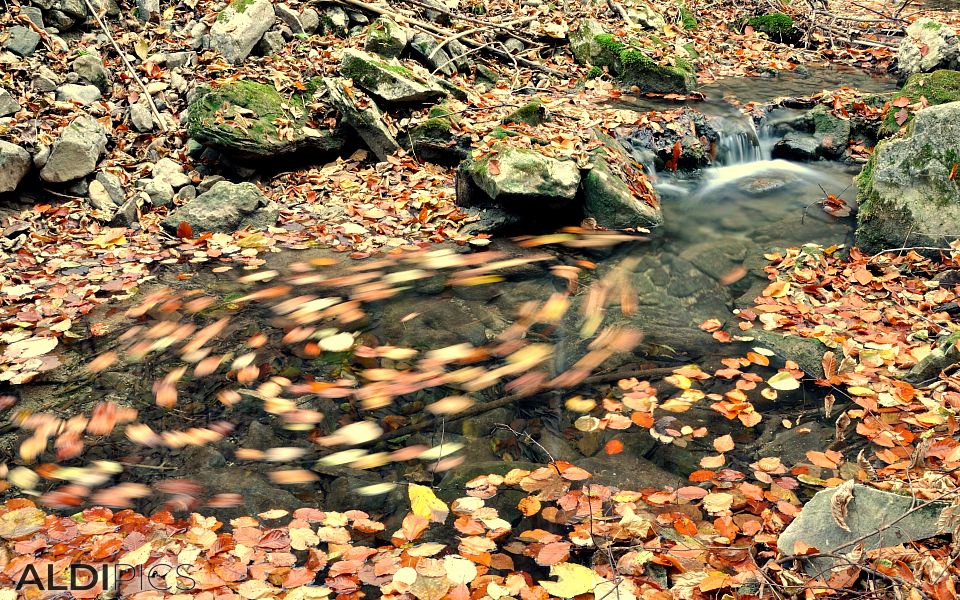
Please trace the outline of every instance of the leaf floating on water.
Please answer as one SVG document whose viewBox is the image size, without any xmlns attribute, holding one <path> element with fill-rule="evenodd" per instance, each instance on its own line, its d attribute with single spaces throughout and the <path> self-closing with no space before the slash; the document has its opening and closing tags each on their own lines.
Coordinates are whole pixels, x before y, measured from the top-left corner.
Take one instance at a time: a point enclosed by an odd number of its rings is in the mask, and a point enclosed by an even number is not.
<svg viewBox="0 0 960 600">
<path fill-rule="evenodd" d="M 328 352 L 345 352 L 351 349 L 355 343 L 355 339 L 353 335 L 347 332 L 343 332 L 335 335 L 324 338 L 319 341 L 319 346 L 321 350 Z"/>
<path fill-rule="evenodd" d="M 799 389 L 801 383 L 788 371 L 780 371 L 767 380 L 767 384 L 773 389 L 781 391 L 789 391 Z"/>
<path fill-rule="evenodd" d="M 430 488 L 416 484 L 408 484 L 408 493 L 412 512 L 417 515 L 436 523 L 444 523 L 449 513 L 449 509 L 443 501 L 438 498 Z"/>
<path fill-rule="evenodd" d="M 592 569 L 584 566 L 572 563 L 560 563 L 551 566 L 550 575 L 556 577 L 559 581 L 539 581 L 538 583 L 551 595 L 562 598 L 570 598 L 591 592 L 600 584 L 607 581 Z"/>
</svg>

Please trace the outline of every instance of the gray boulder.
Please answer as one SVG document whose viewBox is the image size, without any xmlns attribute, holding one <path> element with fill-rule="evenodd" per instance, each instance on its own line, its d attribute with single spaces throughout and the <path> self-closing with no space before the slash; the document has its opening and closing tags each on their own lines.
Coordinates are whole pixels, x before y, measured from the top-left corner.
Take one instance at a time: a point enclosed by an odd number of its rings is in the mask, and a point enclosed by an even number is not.
<svg viewBox="0 0 960 600">
<path fill-rule="evenodd" d="M 244 228 L 266 228 L 275 224 L 279 214 L 279 206 L 266 198 L 256 185 L 248 182 L 237 184 L 226 181 L 222 181 L 215 184 L 209 191 L 205 192 L 186 204 L 172 211 L 162 222 L 162 226 L 169 231 L 175 232 L 182 221 L 188 223 L 194 232 L 208 231 L 219 232 L 232 232 Z"/>
<path fill-rule="evenodd" d="M 108 93 L 111 88 L 109 75 L 99 58 L 91 54 L 85 54 L 75 59 L 72 65 L 72 70 L 84 80 L 95 86 L 103 93 Z"/>
<path fill-rule="evenodd" d="M 81 20 L 86 18 L 87 14 L 87 9 L 83 0 L 57 0 L 54 7 L 76 20 Z"/>
<path fill-rule="evenodd" d="M 274 10 L 277 17 L 290 28 L 291 32 L 295 34 L 303 33 L 307 33 L 303 23 L 298 12 L 282 2 L 274 5 Z"/>
<path fill-rule="evenodd" d="M 33 29 L 23 26 L 13 26 L 8 31 L 8 39 L 3 43 L 3 48 L 23 57 L 30 55 L 35 51 L 40 41 L 40 37 Z"/>
<path fill-rule="evenodd" d="M 341 115 L 345 123 L 355 130 L 360 136 L 368 147 L 380 161 L 385 161 L 387 157 L 400 148 L 399 144 L 383 120 L 383 115 L 375 103 L 354 88 L 348 95 L 346 88 L 347 81 L 339 78 L 324 78 L 324 83 L 328 91 L 331 103 Z M 357 100 L 366 100 L 362 104 L 362 108 L 358 105 Z"/>
<path fill-rule="evenodd" d="M 14 191 L 20 182 L 30 170 L 32 163 L 30 155 L 26 150 L 12 143 L 0 140 L 0 193 L 4 193 Z"/>
<path fill-rule="evenodd" d="M 228 63 L 237 64 L 243 61 L 251 52 L 263 36 L 273 25 L 276 18 L 274 8 L 270 0 L 234 0 L 220 14 L 210 30 L 209 44 L 211 49 L 220 52 Z"/>
<path fill-rule="evenodd" d="M 101 182 L 95 179 L 91 181 L 88 188 L 87 201 L 92 208 L 103 214 L 103 220 L 110 221 L 116 213 L 118 206 L 110 196 L 105 187 Z"/>
<path fill-rule="evenodd" d="M 960 185 L 949 176 L 958 159 L 957 150 L 960 146 L 960 101 L 925 108 L 917 113 L 905 136 L 880 142 L 857 178 L 859 210 L 856 237 L 858 245 L 867 252 L 876 252 L 886 248 L 905 246 L 945 246 L 949 244 L 960 220 Z"/>
<path fill-rule="evenodd" d="M 320 24 L 320 17 L 318 12 L 314 8 L 307 7 L 302 12 L 299 18 L 303 28 L 304 33 L 311 34 L 317 30 Z"/>
<path fill-rule="evenodd" d="M 21 6 L 20 10 L 20 14 L 26 17 L 39 28 L 42 29 L 45 27 L 43 20 L 42 12 L 39 8 L 32 6 Z"/>
<path fill-rule="evenodd" d="M 154 165 L 152 171 L 152 177 L 157 180 L 162 181 L 170 185 L 173 189 L 178 189 L 192 182 L 190 176 L 184 173 L 183 166 L 177 162 L 169 158 L 163 158 Z"/>
<path fill-rule="evenodd" d="M 793 555 L 796 542 L 800 541 L 824 553 L 848 554 L 854 550 L 853 544 L 863 543 L 863 550 L 868 551 L 883 547 L 889 547 L 929 538 L 939 534 L 938 521 L 941 511 L 948 505 L 940 503 L 931 503 L 911 513 L 915 505 L 925 502 L 911 496 L 882 491 L 864 485 L 854 484 L 844 520 L 850 531 L 839 526 L 832 515 L 831 502 L 838 488 L 822 490 L 804 505 L 800 514 L 781 534 L 777 542 L 779 553 L 784 556 Z M 834 559 L 821 557 L 810 560 L 807 564 L 808 573 L 833 567 Z"/>
<path fill-rule="evenodd" d="M 139 19 L 143 21 L 151 21 L 160 15 L 160 4 L 159 0 L 136 0 L 136 14 Z"/>
<path fill-rule="evenodd" d="M 404 103 L 424 103 L 434 101 L 447 95 L 445 91 L 434 78 L 419 75 L 395 61 L 385 62 L 367 53 L 347 48 L 343 54 L 340 70 L 342 76 L 354 80 L 354 84 L 375 96 L 389 102 Z"/>
<path fill-rule="evenodd" d="M 364 47 L 365 50 L 387 58 L 398 57 L 406 47 L 408 42 L 408 33 L 389 17 L 380 17 L 368 25 Z"/>
<path fill-rule="evenodd" d="M 580 169 L 574 161 L 548 157 L 530 149 L 514 148 L 503 145 L 493 146 L 492 152 L 477 160 L 466 161 L 461 167 L 460 175 L 469 177 L 473 184 L 497 205 L 509 212 L 535 214 L 547 209 L 564 207 L 572 203 L 577 193 L 580 182 Z M 464 201 L 467 205 L 475 203 L 473 199 L 460 198 L 458 193 L 458 202 Z"/>
<path fill-rule="evenodd" d="M 126 197 L 126 192 L 120 178 L 110 172 L 102 171 L 95 176 L 95 181 L 99 183 L 104 189 L 112 202 L 116 205 L 122 205 Z"/>
<path fill-rule="evenodd" d="M 899 70 L 904 77 L 921 72 L 928 72 L 940 69 L 957 69 L 960 65 L 960 45 L 958 45 L 957 31 L 944 24 L 929 18 L 924 17 L 915 21 L 906 28 L 906 35 L 900 44 L 897 54 L 897 62 Z"/>
<path fill-rule="evenodd" d="M 70 29 L 75 25 L 76 19 L 60 10 L 51 10 L 46 13 L 46 18 L 48 26 L 51 26 L 62 32 L 68 31 Z"/>
<path fill-rule="evenodd" d="M 130 123 L 136 131 L 143 132 L 148 132 L 154 130 L 154 122 L 152 114 L 149 108 L 145 104 L 137 102 L 129 107 L 129 115 Z"/>
<path fill-rule="evenodd" d="M 137 186 L 141 188 L 149 197 L 150 204 L 156 207 L 166 206 L 172 203 L 173 197 L 175 192 L 172 186 L 165 181 L 151 178 L 138 180 Z"/>
<path fill-rule="evenodd" d="M 278 31 L 268 31 L 263 36 L 256 46 L 257 51 L 260 55 L 269 56 L 280 53 L 284 48 L 286 44 L 282 33 Z"/>
<path fill-rule="evenodd" d="M 0 87 L 0 117 L 5 117 L 14 114 L 20 110 L 21 106 L 11 93 Z"/>
<path fill-rule="evenodd" d="M 40 173 L 41 180 L 53 183 L 61 183 L 84 177 L 95 170 L 98 160 L 105 150 L 108 140 L 100 123 L 91 116 L 83 114 L 74 119 L 63 131 L 53 145 L 49 157 Z"/>
<path fill-rule="evenodd" d="M 57 88 L 56 93 L 56 100 L 66 102 L 73 102 L 85 106 L 92 104 L 101 98 L 101 92 L 95 85 L 87 85 L 68 83 Z"/>
<path fill-rule="evenodd" d="M 450 56 L 445 49 L 439 46 L 439 44 L 433 36 L 422 32 L 417 32 L 410 41 L 410 47 L 414 56 L 422 63 L 428 67 L 433 71 L 438 71 L 448 76 L 453 74 L 456 70 Z"/>
<path fill-rule="evenodd" d="M 781 158 L 790 160 L 807 161 L 813 161 L 818 159 L 818 152 L 819 144 L 813 135 L 799 132 L 790 132 L 774 145 L 771 151 L 772 158 Z"/>
<path fill-rule="evenodd" d="M 652 205 L 637 196 L 645 195 L 657 199 L 656 192 L 643 174 L 642 167 L 628 156 L 618 142 L 598 129 L 593 132 L 601 142 L 601 146 L 591 152 L 589 171 L 583 178 L 584 202 L 584 216 L 594 218 L 599 226 L 614 229 L 649 227 L 661 224 L 663 220 L 659 204 Z"/>
</svg>

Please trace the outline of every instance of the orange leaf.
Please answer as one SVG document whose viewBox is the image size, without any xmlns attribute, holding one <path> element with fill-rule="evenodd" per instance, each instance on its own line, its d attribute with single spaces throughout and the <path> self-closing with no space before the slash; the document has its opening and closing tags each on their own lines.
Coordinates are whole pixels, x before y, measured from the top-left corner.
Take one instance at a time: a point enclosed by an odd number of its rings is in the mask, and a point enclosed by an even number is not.
<svg viewBox="0 0 960 600">
<path fill-rule="evenodd" d="M 614 439 L 608 441 L 605 445 L 604 449 L 608 455 L 615 455 L 621 453 L 624 449 L 624 445 L 622 441 Z"/>
<path fill-rule="evenodd" d="M 713 440 L 713 445 L 716 450 L 721 453 L 726 452 L 732 451 L 735 445 L 731 435 L 728 434 L 717 438 Z"/>
<path fill-rule="evenodd" d="M 193 233 L 192 228 L 188 223 L 184 221 L 179 224 L 177 228 L 176 233 L 177 237 L 184 239 L 189 239 L 193 238 Z"/>
</svg>

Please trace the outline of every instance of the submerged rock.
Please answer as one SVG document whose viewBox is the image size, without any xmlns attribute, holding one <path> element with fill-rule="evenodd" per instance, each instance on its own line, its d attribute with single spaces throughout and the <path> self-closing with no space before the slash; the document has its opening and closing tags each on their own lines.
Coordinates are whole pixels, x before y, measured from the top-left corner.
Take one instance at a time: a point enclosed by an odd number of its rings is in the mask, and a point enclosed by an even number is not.
<svg viewBox="0 0 960 600">
<path fill-rule="evenodd" d="M 777 542 L 779 553 L 784 556 L 793 554 L 798 541 L 825 553 L 846 554 L 854 550 L 853 545 L 862 543 L 865 551 L 883 547 L 889 547 L 929 538 L 939 534 L 938 521 L 941 511 L 948 505 L 941 503 L 931 503 L 912 512 L 916 504 L 924 502 L 911 496 L 882 491 L 865 485 L 855 484 L 852 489 L 852 498 L 847 505 L 845 521 L 849 531 L 840 527 L 832 515 L 832 499 L 839 489 L 835 488 L 820 491 L 804 505 L 800 514 L 781 534 Z M 830 558 L 819 557 L 810 560 L 807 566 L 809 572 L 821 572 L 832 567 L 835 561 Z"/>
<path fill-rule="evenodd" d="M 856 237 L 858 245 L 866 252 L 876 252 L 887 248 L 905 246 L 947 246 L 952 239 L 960 219 L 960 186 L 951 176 L 951 171 L 960 159 L 960 101 L 927 108 L 918 112 L 905 137 L 880 142 L 857 178 L 859 210 Z"/>
<path fill-rule="evenodd" d="M 272 2 L 268 0 L 233 0 L 219 15 L 211 28 L 209 40 L 210 48 L 221 53 L 228 63 L 237 64 L 243 61 L 251 52 L 263 36 L 273 25 L 276 18 Z"/>
<path fill-rule="evenodd" d="M 906 27 L 906 35 L 900 43 L 897 54 L 897 67 L 904 76 L 941 69 L 957 69 L 960 65 L 960 46 L 958 42 L 957 31 L 947 25 L 923 16 Z"/>
<path fill-rule="evenodd" d="M 583 178 L 584 204 L 584 215 L 595 219 L 599 226 L 611 229 L 638 228 L 659 225 L 663 220 L 659 202 L 652 204 L 645 199 L 657 200 L 656 192 L 642 172 L 642 167 L 631 159 L 617 141 L 595 128 L 594 133 L 603 144 L 591 153 L 589 171 Z"/>
<path fill-rule="evenodd" d="M 428 102 L 442 98 L 448 94 L 435 79 L 422 76 L 396 62 L 386 62 L 364 52 L 351 49 L 346 49 L 343 54 L 340 70 L 342 76 L 353 80 L 354 84 L 380 99 L 390 102 L 405 103 L 419 103 Z"/>
<path fill-rule="evenodd" d="M 290 154 L 306 149 L 334 152 L 342 147 L 343 141 L 335 132 L 310 128 L 305 124 L 310 111 L 308 96 L 296 94 L 285 98 L 271 85 L 242 80 L 228 83 L 203 93 L 189 106 L 188 133 L 196 141 L 241 158 L 268 158 Z M 290 123 L 278 126 L 278 121 Z"/>
<path fill-rule="evenodd" d="M 279 213 L 278 205 L 266 198 L 256 185 L 248 182 L 237 184 L 225 181 L 217 182 L 209 191 L 198 196 L 193 200 L 171 212 L 162 222 L 163 228 L 175 233 L 181 222 L 185 222 L 195 231 L 231 232 L 244 228 L 265 228 L 275 224 Z"/>
</svg>

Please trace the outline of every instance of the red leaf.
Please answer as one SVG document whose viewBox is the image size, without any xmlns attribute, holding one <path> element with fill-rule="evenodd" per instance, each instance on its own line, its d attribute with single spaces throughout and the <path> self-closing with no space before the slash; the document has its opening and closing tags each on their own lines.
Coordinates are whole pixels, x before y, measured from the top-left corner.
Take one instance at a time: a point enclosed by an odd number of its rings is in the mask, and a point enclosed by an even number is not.
<svg viewBox="0 0 960 600">
<path fill-rule="evenodd" d="M 893 100 L 891 104 L 895 107 L 902 108 L 907 106 L 911 103 L 909 96 L 902 96 Z"/>
<path fill-rule="evenodd" d="M 185 239 L 192 239 L 193 235 L 192 227 L 186 222 L 182 222 L 178 225 L 176 233 L 178 238 Z"/>
</svg>

